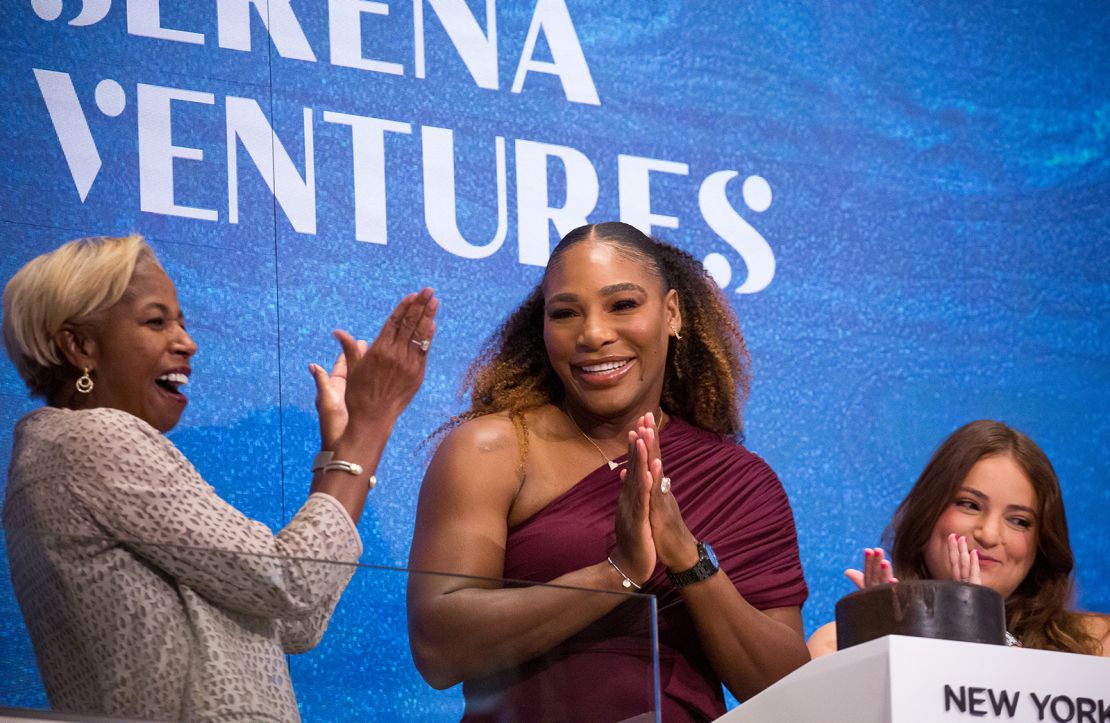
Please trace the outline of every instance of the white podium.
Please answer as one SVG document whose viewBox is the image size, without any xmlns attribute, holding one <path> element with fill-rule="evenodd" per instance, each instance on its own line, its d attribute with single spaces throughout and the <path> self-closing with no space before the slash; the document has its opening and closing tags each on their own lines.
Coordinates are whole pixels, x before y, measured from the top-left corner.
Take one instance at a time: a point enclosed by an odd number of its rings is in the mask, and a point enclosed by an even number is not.
<svg viewBox="0 0 1110 723">
<path fill-rule="evenodd" d="M 1110 722 L 1110 658 L 901 636 L 887 636 L 812 661 L 717 720 L 729 723 L 765 722 L 770 723 L 926 723 L 980 720 L 988 721 L 1100 723 Z"/>
</svg>

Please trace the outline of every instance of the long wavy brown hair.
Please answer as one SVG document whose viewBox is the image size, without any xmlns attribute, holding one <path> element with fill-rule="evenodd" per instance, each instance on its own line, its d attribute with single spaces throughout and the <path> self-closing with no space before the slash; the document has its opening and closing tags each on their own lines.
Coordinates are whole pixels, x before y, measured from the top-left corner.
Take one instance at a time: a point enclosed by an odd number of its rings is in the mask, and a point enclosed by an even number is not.
<svg viewBox="0 0 1110 723">
<path fill-rule="evenodd" d="M 1099 653 L 1101 644 L 1088 633 L 1080 614 L 1070 611 L 1074 590 L 1073 576 L 1074 558 L 1070 545 L 1065 512 L 1057 474 L 1043 450 L 1025 434 L 998 421 L 976 420 L 958 429 L 941 443 L 909 493 L 900 505 L 884 537 L 892 541 L 892 562 L 900 579 L 927 579 L 931 577 L 925 563 L 925 550 L 940 514 L 955 500 L 957 491 L 971 469 L 982 458 L 997 455 L 1009 455 L 1021 468 L 1032 483 L 1038 502 L 1036 558 L 1028 574 L 1005 602 L 1008 630 L 1027 647 L 1081 653 Z"/>
<path fill-rule="evenodd" d="M 681 339 L 671 338 L 667 354 L 661 405 L 663 410 L 694 425 L 740 440 L 743 432 L 741 409 L 749 391 L 750 357 L 735 314 L 717 286 L 694 257 L 670 245 L 649 237 L 628 224 L 612 222 L 578 227 L 566 235 L 553 250 L 547 266 L 547 274 L 560 263 L 567 250 L 585 241 L 609 244 L 620 253 L 649 267 L 660 279 L 664 294 L 672 288 L 677 291 L 682 321 Z M 560 404 L 565 391 L 549 360 L 544 343 L 544 284 L 542 280 L 489 339 L 465 375 L 461 392 L 470 394 L 470 408 L 448 421 L 435 436 L 468 420 L 493 413 L 507 413 L 515 424 L 523 455 L 528 445 L 524 413 L 545 404 Z"/>
</svg>

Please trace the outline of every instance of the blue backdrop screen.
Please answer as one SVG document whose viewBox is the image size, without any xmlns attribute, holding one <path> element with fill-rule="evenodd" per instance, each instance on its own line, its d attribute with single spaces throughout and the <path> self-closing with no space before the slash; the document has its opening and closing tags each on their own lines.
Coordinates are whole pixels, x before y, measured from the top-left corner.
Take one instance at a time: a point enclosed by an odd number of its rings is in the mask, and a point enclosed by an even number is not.
<svg viewBox="0 0 1110 723">
<path fill-rule="evenodd" d="M 424 285 L 435 286 L 443 304 L 425 386 L 396 429 L 362 524 L 367 563 L 405 564 L 426 452 L 419 443 L 462 404 L 455 390 L 480 344 L 539 279 L 550 248 L 564 232 L 585 222 L 622 219 L 694 253 L 725 290 L 740 316 L 754 359 L 755 382 L 746 412 L 747 444 L 777 470 L 792 500 L 811 597 L 804 609 L 807 632 L 832 616 L 835 600 L 852 589 L 840 573 L 874 543 L 939 440 L 967 420 L 997 417 L 1027 432 L 1046 449 L 1062 480 L 1078 570 L 1079 606 L 1110 610 L 1106 527 L 1110 390 L 1110 19 L 1101 2 L 999 4 L 931 3 L 593 3 L 576 0 L 259 1 L 39 0 L 10 3 L 0 38 L 0 143 L 6 163 L 0 205 L 0 278 L 71 237 L 139 231 L 150 240 L 174 280 L 199 347 L 188 411 L 171 438 L 228 501 L 277 529 L 307 496 L 309 460 L 318 446 L 308 362 L 331 363 L 337 326 L 370 338 L 400 296 Z M 0 599 L 1 678 L 21 682 L 5 703 L 40 706 L 44 701 L 14 598 Z M 17 418 L 34 408 L 12 366 L 0 366 L 0 430 L 7 441 Z M 374 586 L 362 584 L 340 607 L 373 606 Z M 0 469 L 6 471 L 10 449 L 0 443 Z"/>
</svg>

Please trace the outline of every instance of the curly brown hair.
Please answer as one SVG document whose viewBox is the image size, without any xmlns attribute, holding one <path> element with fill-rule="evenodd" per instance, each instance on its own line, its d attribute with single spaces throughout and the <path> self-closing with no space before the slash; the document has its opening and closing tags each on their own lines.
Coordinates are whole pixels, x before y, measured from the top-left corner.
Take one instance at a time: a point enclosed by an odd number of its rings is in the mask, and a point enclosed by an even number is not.
<svg viewBox="0 0 1110 723">
<path fill-rule="evenodd" d="M 736 317 L 721 291 L 693 256 L 668 244 L 649 237 L 627 223 L 611 222 L 578 227 L 566 235 L 553 250 L 546 269 L 557 267 L 567 250 L 585 241 L 608 244 L 626 257 L 644 263 L 658 275 L 665 291 L 677 290 L 682 321 L 682 339 L 670 338 L 660 405 L 666 412 L 699 427 L 741 440 L 743 431 L 741 409 L 749 390 L 750 356 Z M 562 384 L 551 365 L 544 344 L 544 283 L 543 279 L 488 340 L 465 375 L 461 392 L 470 394 L 471 407 L 447 422 L 441 432 L 474 418 L 495 413 L 506 413 L 515 424 L 523 451 L 526 447 L 525 413 L 544 404 L 560 404 L 565 393 Z"/>
<path fill-rule="evenodd" d="M 1025 434 L 998 421 L 976 420 L 958 429 L 941 443 L 909 493 L 900 505 L 884 537 L 892 541 L 892 562 L 901 579 L 927 579 L 931 577 L 925 563 L 925 550 L 938 518 L 956 497 L 957 490 L 973 466 L 984 457 L 1008 454 L 1021 468 L 1032 483 L 1039 505 L 1036 559 L 1028 574 L 1005 602 L 1008 629 L 1025 647 L 1081 653 L 1098 653 L 1101 644 L 1087 631 L 1080 614 L 1067 610 L 1072 601 L 1074 557 L 1070 545 L 1065 511 L 1057 475 L 1043 450 Z"/>
</svg>

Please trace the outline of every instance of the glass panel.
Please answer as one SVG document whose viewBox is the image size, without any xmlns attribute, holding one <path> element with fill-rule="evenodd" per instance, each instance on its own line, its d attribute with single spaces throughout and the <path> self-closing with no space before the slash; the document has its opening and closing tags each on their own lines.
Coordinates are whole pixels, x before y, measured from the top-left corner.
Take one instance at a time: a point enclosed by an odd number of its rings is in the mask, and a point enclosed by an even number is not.
<svg viewBox="0 0 1110 723">
<path fill-rule="evenodd" d="M 654 597 L 425 572 L 139 542 L 8 531 L 0 587 L 0 613 L 18 621 L 22 604 L 26 629 L 13 629 L 0 654 L 0 709 L 49 709 L 42 678 L 51 679 L 51 671 L 83 677 L 103 701 L 104 680 L 116 676 L 117 699 L 127 700 L 139 680 L 147 699 L 160 682 L 180 677 L 180 689 L 199 688 L 196 705 L 257 713 L 282 700 L 285 661 L 301 715 L 305 721 L 386 720 L 459 720 L 464 714 L 475 719 L 658 720 L 658 659 Z M 202 660 L 223 659 L 223 669 L 245 666 L 241 691 L 218 676 L 205 683 Z M 350 578 L 320 640 L 314 634 L 324 629 L 330 599 L 325 590 L 337 590 Z M 40 675 L 34 648 L 48 667 Z M 91 704 L 74 713 L 99 713 Z M 414 661 L 414 645 L 418 646 L 421 670 Z"/>
</svg>

